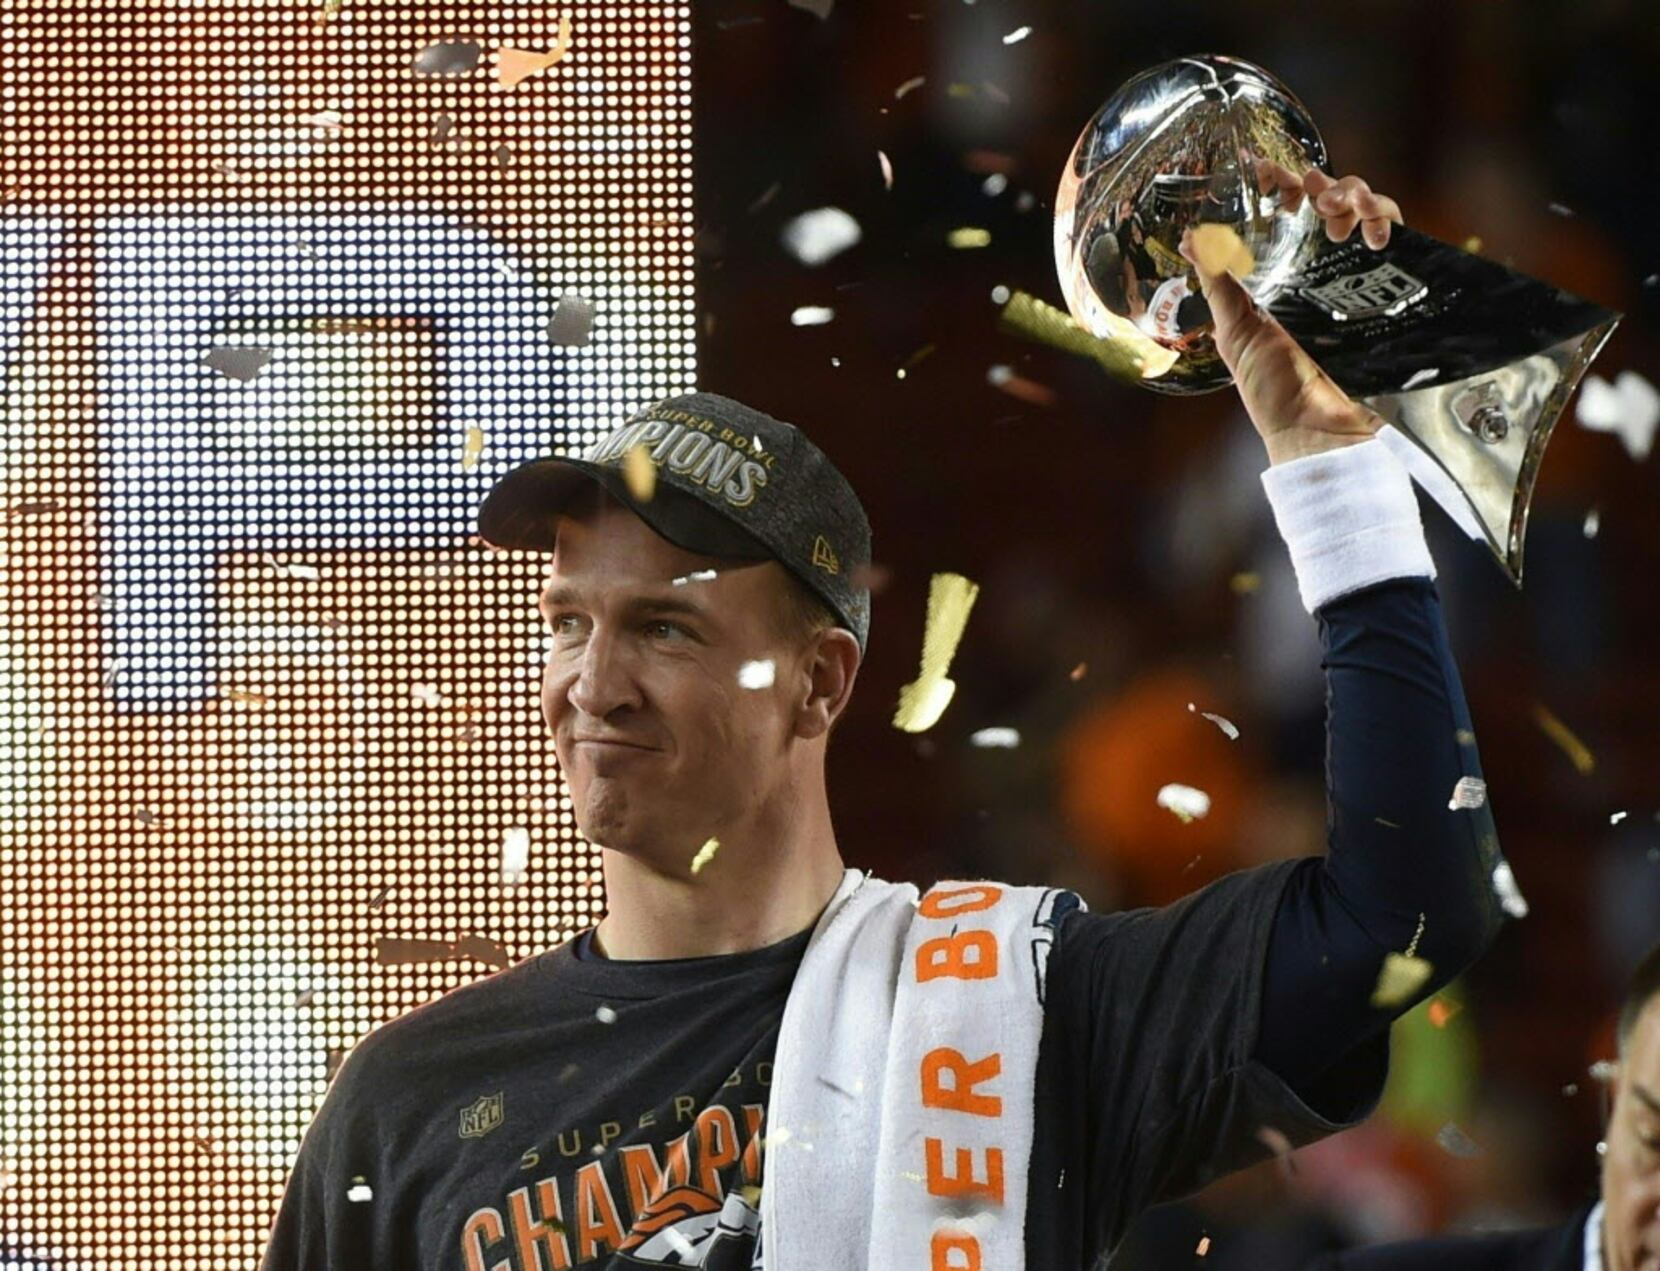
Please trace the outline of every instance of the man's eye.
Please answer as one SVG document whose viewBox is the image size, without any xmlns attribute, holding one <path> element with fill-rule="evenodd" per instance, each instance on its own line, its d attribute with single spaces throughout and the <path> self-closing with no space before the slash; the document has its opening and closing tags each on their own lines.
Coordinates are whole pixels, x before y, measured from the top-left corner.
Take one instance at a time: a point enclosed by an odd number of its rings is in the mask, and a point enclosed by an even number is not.
<svg viewBox="0 0 1660 1271">
<path fill-rule="evenodd" d="M 571 634 L 575 633 L 579 620 L 576 614 L 560 614 L 554 616 L 549 623 L 549 632 L 556 636 Z"/>
<path fill-rule="evenodd" d="M 688 635 L 685 629 L 673 622 L 662 620 L 657 620 L 647 624 L 645 630 L 654 637 L 673 638 Z"/>
</svg>

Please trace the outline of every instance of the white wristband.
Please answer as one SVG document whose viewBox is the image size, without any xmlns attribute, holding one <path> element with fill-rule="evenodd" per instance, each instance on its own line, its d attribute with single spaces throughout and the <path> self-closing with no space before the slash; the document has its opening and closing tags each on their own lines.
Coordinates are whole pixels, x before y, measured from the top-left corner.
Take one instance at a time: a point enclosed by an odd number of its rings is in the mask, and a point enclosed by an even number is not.
<svg viewBox="0 0 1660 1271">
<path fill-rule="evenodd" d="M 1409 470 L 1376 438 L 1269 467 L 1261 476 L 1281 535 L 1290 550 L 1303 604 L 1312 615 L 1322 604 L 1369 585 L 1399 577 L 1436 577 L 1424 535 Z"/>
</svg>

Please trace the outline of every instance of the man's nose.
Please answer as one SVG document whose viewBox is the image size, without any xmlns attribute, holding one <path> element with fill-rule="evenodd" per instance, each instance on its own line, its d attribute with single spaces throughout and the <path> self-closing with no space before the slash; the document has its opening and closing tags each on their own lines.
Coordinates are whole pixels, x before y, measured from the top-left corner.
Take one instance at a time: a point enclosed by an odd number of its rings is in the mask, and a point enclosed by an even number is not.
<svg viewBox="0 0 1660 1271">
<path fill-rule="evenodd" d="M 567 691 L 568 700 L 581 712 L 592 717 L 603 719 L 619 709 L 640 705 L 641 696 L 630 657 L 611 634 L 596 630 L 585 643 L 577 673 Z"/>
</svg>

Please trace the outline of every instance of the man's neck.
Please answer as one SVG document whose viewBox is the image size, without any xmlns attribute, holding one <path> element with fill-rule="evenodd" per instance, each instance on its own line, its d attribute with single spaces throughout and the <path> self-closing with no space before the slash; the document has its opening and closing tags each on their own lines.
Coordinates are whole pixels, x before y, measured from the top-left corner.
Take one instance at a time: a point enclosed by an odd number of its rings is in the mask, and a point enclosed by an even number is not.
<svg viewBox="0 0 1660 1271">
<path fill-rule="evenodd" d="M 811 926 L 834 894 L 845 869 L 825 815 L 819 832 L 800 835 L 794 843 L 725 840 L 697 875 L 677 876 L 659 871 L 635 856 L 606 848 L 602 854 L 608 909 L 593 938 L 595 952 L 616 960 L 662 960 L 736 953 L 773 945 Z"/>
</svg>

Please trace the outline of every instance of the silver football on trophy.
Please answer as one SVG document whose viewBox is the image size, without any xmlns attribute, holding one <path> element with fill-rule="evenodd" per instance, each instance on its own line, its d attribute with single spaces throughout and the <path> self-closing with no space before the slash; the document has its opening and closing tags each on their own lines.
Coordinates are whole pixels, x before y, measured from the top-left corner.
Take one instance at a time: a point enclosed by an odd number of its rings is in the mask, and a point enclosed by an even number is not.
<svg viewBox="0 0 1660 1271">
<path fill-rule="evenodd" d="M 1273 162 L 1300 176 L 1311 166 L 1325 167 L 1325 147 L 1307 111 L 1284 84 L 1257 66 L 1230 57 L 1209 55 L 1177 59 L 1138 74 L 1121 87 L 1092 117 L 1076 142 L 1060 182 L 1055 208 L 1054 243 L 1058 274 L 1068 307 L 1078 322 L 1098 338 L 1135 340 L 1137 332 L 1178 356 L 1155 360 L 1163 370 L 1143 377 L 1144 386 L 1170 393 L 1200 393 L 1228 384 L 1229 376 L 1214 350 L 1209 312 L 1200 294 L 1197 276 L 1177 248 L 1186 229 L 1199 223 L 1218 222 L 1234 227 L 1254 257 L 1255 267 L 1244 283 L 1259 303 L 1268 304 L 1290 285 L 1298 270 L 1317 250 L 1324 229 L 1307 198 L 1288 212 L 1277 185 L 1258 178 L 1259 165 Z"/>
</svg>

